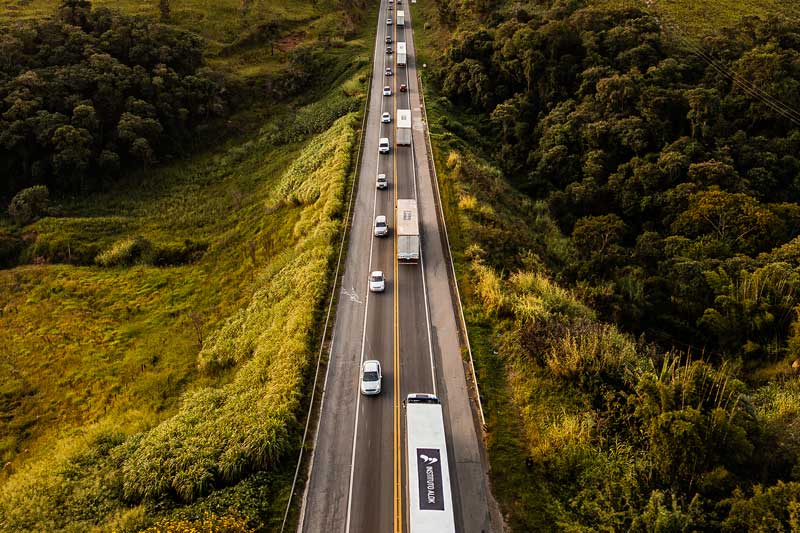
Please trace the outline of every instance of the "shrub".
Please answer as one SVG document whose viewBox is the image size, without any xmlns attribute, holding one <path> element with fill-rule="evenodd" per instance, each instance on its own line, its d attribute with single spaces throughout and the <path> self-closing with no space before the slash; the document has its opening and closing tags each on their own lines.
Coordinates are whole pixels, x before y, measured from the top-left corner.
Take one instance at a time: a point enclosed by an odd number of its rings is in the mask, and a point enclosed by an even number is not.
<svg viewBox="0 0 800 533">
<path fill-rule="evenodd" d="M 556 341 L 546 355 L 547 366 L 554 375 L 564 379 L 578 379 L 590 374 L 602 374 L 612 376 L 621 376 L 625 370 L 633 367 L 638 360 L 635 344 L 611 326 L 597 324 L 587 325 L 577 331 L 569 331 L 564 338 Z"/>
<path fill-rule="evenodd" d="M 255 533 L 256 530 L 248 527 L 246 519 L 233 516 L 219 516 L 207 512 L 203 519 L 195 521 L 167 519 L 158 522 L 155 526 L 145 529 L 140 533 Z"/>
<path fill-rule="evenodd" d="M 96 264 L 103 267 L 128 266 L 140 261 L 149 253 L 152 248 L 150 242 L 140 236 L 130 237 L 116 242 L 112 247 L 100 253 L 95 260 Z"/>
<path fill-rule="evenodd" d="M 49 192 L 47 187 L 43 185 L 37 185 L 22 190 L 15 195 L 11 201 L 8 208 L 8 213 L 18 224 L 23 225 L 29 223 L 45 214 L 49 203 Z"/>
<path fill-rule="evenodd" d="M 171 266 L 182 265 L 192 263 L 200 259 L 208 247 L 208 243 L 194 241 L 187 239 L 182 243 L 174 243 L 160 244 L 153 246 L 147 261 L 154 266 Z"/>
</svg>

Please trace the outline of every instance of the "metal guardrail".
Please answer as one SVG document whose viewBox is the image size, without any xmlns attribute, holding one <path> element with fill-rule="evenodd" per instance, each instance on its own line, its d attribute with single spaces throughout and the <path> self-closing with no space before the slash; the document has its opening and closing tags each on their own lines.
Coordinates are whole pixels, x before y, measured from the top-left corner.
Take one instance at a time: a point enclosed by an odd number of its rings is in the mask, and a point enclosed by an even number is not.
<svg viewBox="0 0 800 533">
<path fill-rule="evenodd" d="M 441 197 L 430 135 L 430 131 L 421 78 L 417 69 L 417 78 L 420 96 L 422 103 L 422 109 L 425 119 L 425 128 L 429 154 L 429 164 L 433 173 L 433 181 L 440 210 L 440 221 L 442 225 L 453 282 L 459 311 L 460 323 L 464 340 L 469 356 L 469 360 L 473 383 L 475 388 L 476 396 L 481 422 L 482 429 L 486 431 L 486 422 L 474 364 L 473 356 L 466 323 L 455 269 L 451 251 L 449 237 L 447 229 Z"/>
<path fill-rule="evenodd" d="M 370 70 L 364 107 L 357 155 L 353 171 L 353 175 L 347 212 L 344 222 L 335 272 L 320 346 L 308 412 L 298 459 L 290 493 L 280 531 L 284 533 L 292 503 L 299 473 L 302 463 L 308 434 L 312 416 L 322 357 L 324 351 L 333 305 L 336 300 L 336 291 L 338 287 L 344 247 L 347 240 L 347 234 L 351 221 L 352 207 L 355 195 L 355 189 L 360 169 L 366 125 L 366 119 L 368 115 L 372 81 L 374 70 L 374 60 Z M 306 487 L 309 480 L 309 475 L 306 475 Z"/>
</svg>

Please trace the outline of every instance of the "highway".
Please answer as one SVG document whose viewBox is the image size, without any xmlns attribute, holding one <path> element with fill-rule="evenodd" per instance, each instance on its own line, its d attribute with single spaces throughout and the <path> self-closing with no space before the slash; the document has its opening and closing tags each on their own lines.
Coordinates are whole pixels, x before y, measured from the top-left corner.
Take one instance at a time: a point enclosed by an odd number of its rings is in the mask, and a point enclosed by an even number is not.
<svg viewBox="0 0 800 533">
<path fill-rule="evenodd" d="M 438 221 L 419 98 L 409 0 L 388 10 L 388 0 L 380 1 L 371 92 L 352 222 L 323 391 L 319 426 L 313 444 L 310 475 L 304 492 L 298 530 L 310 533 L 336 531 L 359 532 L 406 532 L 407 528 L 403 399 L 411 392 L 431 392 L 439 395 L 444 408 L 456 524 L 458 532 L 500 531 L 498 516 L 490 493 L 483 444 L 471 409 L 459 342 L 456 310 L 449 284 L 448 269 Z M 418 199 L 422 240 L 422 256 L 419 264 L 397 264 L 394 204 L 398 198 Z M 366 359 L 380 360 L 384 377 L 381 395 L 365 397 L 359 393 L 360 365 Z M 394 145 L 396 109 L 412 109 L 413 146 Z M 381 269 L 387 278 L 384 293 L 368 292 L 368 274 Z M 388 237 L 372 236 L 375 215 L 386 215 L 390 229 Z M 396 67 L 396 42 L 407 42 L 408 67 Z M 378 155 L 378 138 L 389 137 L 392 151 Z M 385 24 L 388 17 L 395 23 L 398 9 L 405 11 L 406 27 Z M 387 174 L 389 189 L 376 190 L 375 181 L 377 173 Z M 385 36 L 391 36 L 394 54 L 386 54 Z M 380 123 L 383 111 L 391 113 L 392 123 Z M 385 85 L 392 87 L 392 96 L 381 95 Z M 392 68 L 393 76 L 384 76 L 385 66 Z M 401 84 L 408 85 L 408 92 L 398 91 Z"/>
</svg>

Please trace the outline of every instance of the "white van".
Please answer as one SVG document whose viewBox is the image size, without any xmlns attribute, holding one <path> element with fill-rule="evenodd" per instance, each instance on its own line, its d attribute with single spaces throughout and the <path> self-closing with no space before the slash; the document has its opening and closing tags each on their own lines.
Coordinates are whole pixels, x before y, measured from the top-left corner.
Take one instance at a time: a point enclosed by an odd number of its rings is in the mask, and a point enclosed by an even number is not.
<svg viewBox="0 0 800 533">
<path fill-rule="evenodd" d="M 389 140 L 388 138 L 380 138 L 379 141 L 379 153 L 389 153 L 390 149 L 390 145 Z"/>
</svg>

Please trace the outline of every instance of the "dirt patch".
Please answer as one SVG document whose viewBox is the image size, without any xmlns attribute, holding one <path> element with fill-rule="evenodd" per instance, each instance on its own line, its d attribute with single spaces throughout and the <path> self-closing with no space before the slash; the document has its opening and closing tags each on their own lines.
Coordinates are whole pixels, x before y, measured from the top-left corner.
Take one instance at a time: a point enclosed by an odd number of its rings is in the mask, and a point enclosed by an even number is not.
<svg viewBox="0 0 800 533">
<path fill-rule="evenodd" d="M 288 52 L 296 47 L 304 40 L 305 36 L 305 32 L 299 32 L 297 33 L 290 34 L 278 40 L 275 44 L 276 48 L 284 52 Z"/>
</svg>

